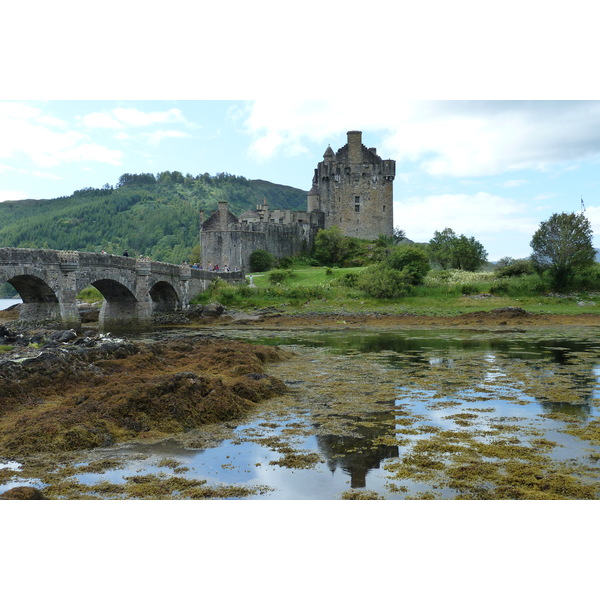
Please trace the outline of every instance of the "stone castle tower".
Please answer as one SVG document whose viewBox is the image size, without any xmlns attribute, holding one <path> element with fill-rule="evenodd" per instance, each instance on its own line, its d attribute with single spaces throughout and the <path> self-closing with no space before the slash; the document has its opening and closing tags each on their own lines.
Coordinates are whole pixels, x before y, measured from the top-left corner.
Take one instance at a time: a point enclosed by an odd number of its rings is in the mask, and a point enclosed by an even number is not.
<svg viewBox="0 0 600 600">
<path fill-rule="evenodd" d="M 337 225 L 346 236 L 371 240 L 376 239 L 381 235 L 391 236 L 393 232 L 393 181 L 395 177 L 395 160 L 382 160 L 377 154 L 375 148 L 367 148 L 362 143 L 362 131 L 348 131 L 347 136 L 347 143 L 335 153 L 328 147 L 321 161 L 315 170 L 312 187 L 308 195 L 308 212 L 324 212 L 325 229 Z"/>
<path fill-rule="evenodd" d="M 237 217 L 229 211 L 227 202 L 218 202 L 218 209 L 205 219 L 201 213 L 200 237 L 203 267 L 207 268 L 210 264 L 244 271 L 249 268 L 249 257 L 255 249 L 265 249 L 278 258 L 309 251 L 318 230 L 338 226 L 346 236 L 372 240 L 382 235 L 391 236 L 393 232 L 393 182 L 395 175 L 395 160 L 381 160 L 374 149 L 363 146 L 361 131 L 351 131 L 347 133 L 348 143 L 335 153 L 329 146 L 314 172 L 313 185 L 307 196 L 308 211 L 271 210 L 266 202 Z"/>
</svg>

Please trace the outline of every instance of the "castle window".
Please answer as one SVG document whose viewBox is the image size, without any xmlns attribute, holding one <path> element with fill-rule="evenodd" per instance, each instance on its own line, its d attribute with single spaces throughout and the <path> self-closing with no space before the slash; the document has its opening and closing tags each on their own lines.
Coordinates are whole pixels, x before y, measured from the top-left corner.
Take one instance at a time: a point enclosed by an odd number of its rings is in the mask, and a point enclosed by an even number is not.
<svg viewBox="0 0 600 600">
<path fill-rule="evenodd" d="M 360 196 L 355 196 L 355 211 L 356 213 L 360 212 Z"/>
<path fill-rule="evenodd" d="M 383 212 L 387 211 L 386 210 L 386 206 L 384 204 L 383 206 Z"/>
</svg>

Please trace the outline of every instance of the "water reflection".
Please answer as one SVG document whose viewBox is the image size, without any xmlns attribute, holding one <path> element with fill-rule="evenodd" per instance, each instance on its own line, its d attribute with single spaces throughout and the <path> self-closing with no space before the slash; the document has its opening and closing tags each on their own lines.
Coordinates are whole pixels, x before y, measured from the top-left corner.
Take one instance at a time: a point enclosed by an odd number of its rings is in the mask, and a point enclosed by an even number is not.
<svg viewBox="0 0 600 600">
<path fill-rule="evenodd" d="M 393 436 L 395 432 L 395 420 L 392 410 L 389 414 L 377 413 L 364 416 L 368 419 L 368 425 L 361 425 L 358 418 L 354 428 L 355 435 L 316 435 L 317 446 L 326 459 L 327 467 L 333 473 L 339 467 L 351 477 L 350 484 L 352 488 L 366 488 L 366 479 L 369 471 L 379 468 L 383 459 L 398 457 L 399 453 L 398 447 L 386 445 L 373 445 L 373 440 L 379 437 Z M 393 401 L 390 408 L 393 408 Z"/>
</svg>

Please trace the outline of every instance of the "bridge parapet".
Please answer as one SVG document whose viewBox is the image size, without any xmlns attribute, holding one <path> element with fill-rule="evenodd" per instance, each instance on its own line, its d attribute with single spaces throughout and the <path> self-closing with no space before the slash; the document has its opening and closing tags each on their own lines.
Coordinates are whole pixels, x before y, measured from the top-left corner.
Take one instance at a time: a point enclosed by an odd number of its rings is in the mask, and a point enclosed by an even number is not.
<svg viewBox="0 0 600 600">
<path fill-rule="evenodd" d="M 151 263 L 150 259 L 144 257 L 136 258 L 136 271 L 138 275 L 143 276 L 147 276 L 151 274 Z"/>
<path fill-rule="evenodd" d="M 79 267 L 79 253 L 75 251 L 58 251 L 59 266 L 60 270 L 64 273 L 68 273 L 76 271 Z"/>
</svg>

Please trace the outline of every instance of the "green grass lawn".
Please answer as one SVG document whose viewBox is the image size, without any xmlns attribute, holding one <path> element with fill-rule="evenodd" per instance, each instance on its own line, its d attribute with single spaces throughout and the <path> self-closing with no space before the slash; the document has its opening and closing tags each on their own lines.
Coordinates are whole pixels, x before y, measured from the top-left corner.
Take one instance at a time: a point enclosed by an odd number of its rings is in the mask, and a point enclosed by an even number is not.
<svg viewBox="0 0 600 600">
<path fill-rule="evenodd" d="M 528 293 L 522 294 L 490 293 L 490 289 L 498 280 L 493 273 L 452 273 L 445 282 L 434 273 L 426 278 L 425 285 L 415 287 L 413 295 L 394 300 L 380 300 L 370 297 L 367 293 L 341 284 L 343 277 L 349 273 L 359 273 L 366 267 L 342 268 L 306 267 L 291 270 L 291 275 L 280 284 L 274 286 L 269 280 L 269 273 L 251 273 L 246 278 L 254 284 L 253 293 L 236 294 L 230 290 L 220 300 L 223 304 L 243 308 L 274 306 L 291 313 L 340 311 L 357 313 L 364 312 L 408 313 L 426 316 L 449 316 L 510 306 L 519 307 L 530 312 L 542 314 L 600 314 L 600 296 L 588 293 L 572 294 L 562 297 Z"/>
</svg>

